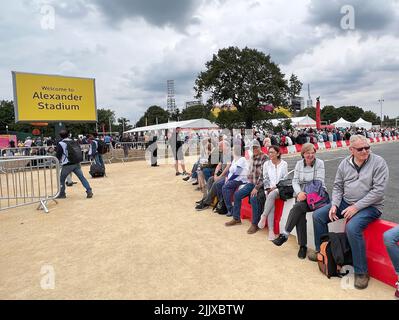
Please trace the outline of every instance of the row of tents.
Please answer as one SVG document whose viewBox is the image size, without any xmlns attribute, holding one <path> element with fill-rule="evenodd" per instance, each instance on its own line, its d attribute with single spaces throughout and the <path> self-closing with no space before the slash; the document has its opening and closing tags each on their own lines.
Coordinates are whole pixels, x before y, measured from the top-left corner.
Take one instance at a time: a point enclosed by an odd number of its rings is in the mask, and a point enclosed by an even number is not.
<svg viewBox="0 0 399 320">
<path fill-rule="evenodd" d="M 216 124 L 206 119 L 195 119 L 191 120 L 176 122 L 172 122 L 161 124 L 137 128 L 124 132 L 127 133 L 135 133 L 152 131 L 172 129 L 179 127 L 183 129 L 200 130 L 216 130 L 220 128 Z M 364 120 L 360 118 L 355 122 L 349 122 L 342 118 L 331 124 L 337 128 L 346 128 L 353 127 L 364 128 L 368 130 L 372 128 L 372 123 Z M 289 118 L 291 120 L 293 127 L 311 127 L 316 128 L 316 121 L 307 115 L 303 117 L 299 117 Z M 276 126 L 283 121 L 289 119 L 271 119 L 273 126 Z"/>
</svg>

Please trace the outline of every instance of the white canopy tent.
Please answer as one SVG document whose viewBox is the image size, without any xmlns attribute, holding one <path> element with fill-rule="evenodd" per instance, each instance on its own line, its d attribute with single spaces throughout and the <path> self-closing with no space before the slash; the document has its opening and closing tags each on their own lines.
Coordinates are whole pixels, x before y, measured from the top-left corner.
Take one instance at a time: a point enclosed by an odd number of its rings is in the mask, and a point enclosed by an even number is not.
<svg viewBox="0 0 399 320">
<path fill-rule="evenodd" d="M 353 125 L 359 128 L 363 128 L 367 130 L 371 129 L 372 127 L 372 123 L 364 120 L 365 119 L 360 118 L 355 122 L 354 121 Z"/>
<path fill-rule="evenodd" d="M 307 115 L 304 117 L 302 117 L 292 118 L 293 125 L 303 127 L 316 127 L 316 121 L 311 118 Z M 295 118 L 295 122 L 294 120 Z"/>
<path fill-rule="evenodd" d="M 211 122 L 211 121 L 201 118 L 203 119 L 196 119 L 184 121 L 174 122 L 165 123 L 156 125 L 141 127 L 126 131 L 123 133 L 131 133 L 144 132 L 161 130 L 172 129 L 179 127 L 183 129 L 198 129 L 196 130 L 205 129 L 219 129 L 219 128 L 216 124 Z"/>
<path fill-rule="evenodd" d="M 316 121 L 311 118 L 307 115 L 303 117 L 300 117 L 284 118 L 276 119 L 272 119 L 270 120 L 273 126 L 277 126 L 278 125 L 282 122 L 286 120 L 291 120 L 293 126 L 296 127 L 300 126 L 301 127 L 316 127 Z"/>
<path fill-rule="evenodd" d="M 340 119 L 333 123 L 331 124 L 338 128 L 348 128 L 352 126 L 353 124 L 350 122 L 341 117 Z"/>
</svg>

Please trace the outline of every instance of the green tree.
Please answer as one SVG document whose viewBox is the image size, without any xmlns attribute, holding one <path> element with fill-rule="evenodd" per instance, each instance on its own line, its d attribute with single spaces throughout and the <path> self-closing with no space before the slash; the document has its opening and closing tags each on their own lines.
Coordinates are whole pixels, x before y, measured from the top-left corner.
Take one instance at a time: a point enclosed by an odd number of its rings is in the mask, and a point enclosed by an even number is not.
<svg viewBox="0 0 399 320">
<path fill-rule="evenodd" d="M 314 107 L 308 107 L 310 108 L 306 108 L 302 110 L 298 113 L 298 117 L 302 117 L 307 115 L 313 119 L 315 120 L 316 118 L 316 108 Z"/>
<path fill-rule="evenodd" d="M 203 105 L 196 105 L 188 107 L 181 112 L 181 115 L 180 120 L 187 120 L 203 118 L 209 119 L 210 109 L 207 107 Z"/>
<path fill-rule="evenodd" d="M 338 117 L 336 108 L 334 106 L 328 105 L 330 106 L 324 106 L 324 107 L 321 111 L 321 120 L 331 123 L 335 122 L 339 119 Z"/>
<path fill-rule="evenodd" d="M 338 118 L 342 118 L 341 117 L 350 122 L 354 122 L 358 120 L 359 118 L 363 116 L 364 112 L 364 110 L 363 109 L 356 106 L 342 106 L 336 110 Z"/>
<path fill-rule="evenodd" d="M 220 128 L 225 129 L 232 129 L 237 128 L 241 126 L 243 122 L 243 119 L 242 114 L 236 111 L 230 111 L 222 110 L 218 115 L 218 116 L 215 121 L 215 122 Z"/>
<path fill-rule="evenodd" d="M 272 61 L 270 55 L 266 55 L 262 52 L 255 49 L 251 49 L 246 47 L 242 50 L 236 47 L 230 47 L 219 50 L 213 57 L 212 60 L 206 63 L 206 71 L 201 72 L 195 82 L 196 98 L 201 98 L 204 92 L 209 92 L 214 102 L 223 103 L 230 100 L 237 108 L 239 113 L 245 123 L 246 128 L 252 128 L 253 122 L 265 117 L 259 109 L 260 102 L 267 101 L 272 94 L 273 98 L 272 101 L 274 105 L 287 105 L 288 89 L 287 80 L 284 79 L 284 75 L 280 70 L 279 66 Z"/>
<path fill-rule="evenodd" d="M 169 113 L 161 107 L 159 106 L 154 105 L 154 106 L 149 107 L 145 113 L 136 124 L 136 127 L 142 127 L 147 125 L 147 126 L 164 123 L 167 123 L 169 118 Z"/>
<path fill-rule="evenodd" d="M 130 120 L 123 117 L 117 119 L 118 125 L 118 129 L 117 129 L 120 134 L 121 134 L 125 131 L 131 130 L 133 127 L 130 123 L 129 125 Z"/>
<path fill-rule="evenodd" d="M 377 125 L 380 124 L 380 123 L 377 116 L 374 112 L 370 111 L 365 111 L 362 117 L 365 120 L 369 122 L 372 122 L 373 125 Z"/>
</svg>

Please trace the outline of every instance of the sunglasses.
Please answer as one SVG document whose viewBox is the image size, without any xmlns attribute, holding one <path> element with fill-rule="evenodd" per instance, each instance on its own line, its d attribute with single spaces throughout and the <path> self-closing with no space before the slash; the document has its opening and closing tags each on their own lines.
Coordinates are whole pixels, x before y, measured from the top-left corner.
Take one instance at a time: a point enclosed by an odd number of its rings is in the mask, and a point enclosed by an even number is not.
<svg viewBox="0 0 399 320">
<path fill-rule="evenodd" d="M 364 150 L 366 151 L 370 150 L 370 146 L 365 146 L 367 147 L 357 148 L 353 148 L 357 151 L 360 152 Z"/>
</svg>

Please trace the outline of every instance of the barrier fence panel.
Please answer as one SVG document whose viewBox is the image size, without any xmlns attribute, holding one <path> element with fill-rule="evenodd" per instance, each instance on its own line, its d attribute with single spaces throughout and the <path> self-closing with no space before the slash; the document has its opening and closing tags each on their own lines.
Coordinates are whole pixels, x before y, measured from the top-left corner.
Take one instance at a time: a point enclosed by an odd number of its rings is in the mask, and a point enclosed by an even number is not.
<svg viewBox="0 0 399 320">
<path fill-rule="evenodd" d="M 0 158 L 0 211 L 6 210 L 12 208 L 39 203 L 38 210 L 41 209 L 48 213 L 49 211 L 47 207 L 48 201 L 56 199 L 60 192 L 60 165 L 58 159 L 52 156 L 37 156 L 33 157 L 20 157 Z"/>
</svg>

